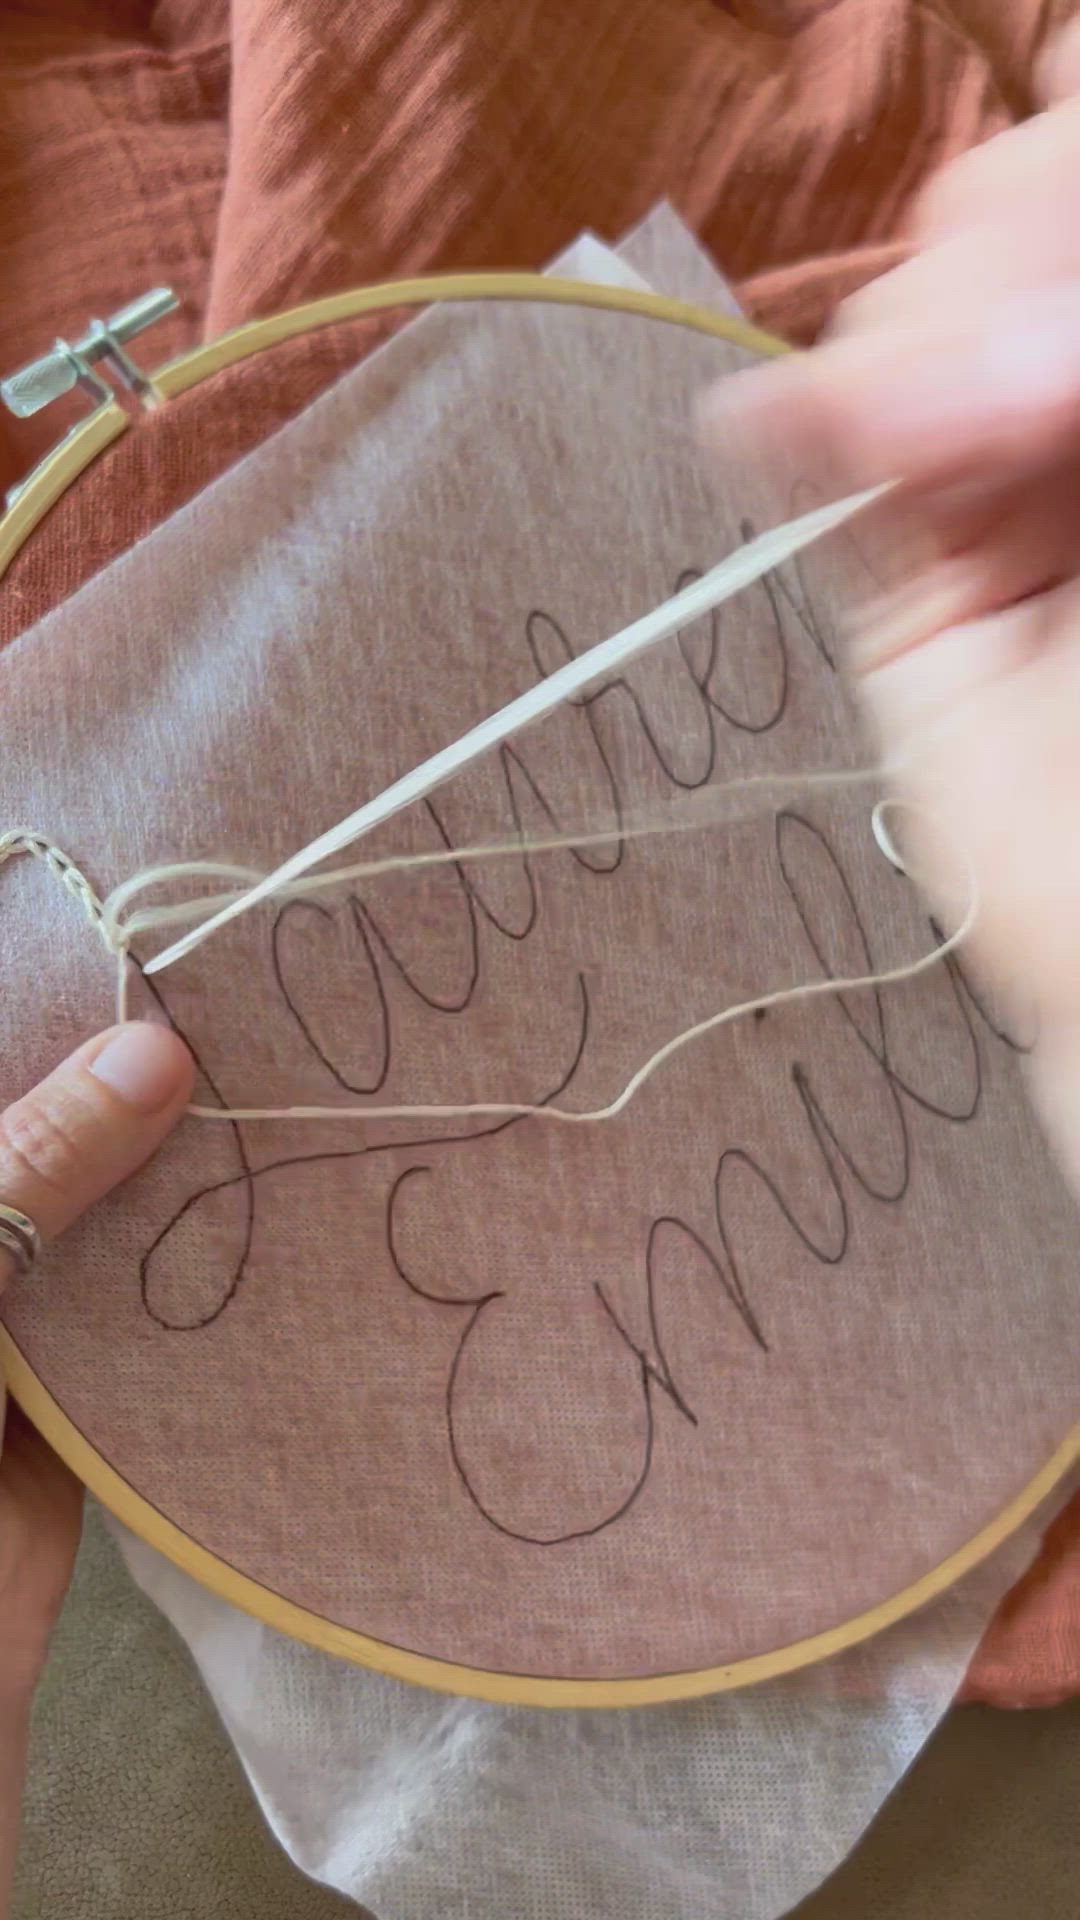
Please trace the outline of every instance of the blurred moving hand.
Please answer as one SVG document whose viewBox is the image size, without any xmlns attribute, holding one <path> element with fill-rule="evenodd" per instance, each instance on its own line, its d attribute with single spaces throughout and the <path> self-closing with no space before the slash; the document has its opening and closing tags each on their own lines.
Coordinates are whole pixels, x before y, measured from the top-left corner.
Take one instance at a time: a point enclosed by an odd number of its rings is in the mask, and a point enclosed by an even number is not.
<svg viewBox="0 0 1080 1920">
<path fill-rule="evenodd" d="M 1080 1191 L 1080 23 L 1055 47 L 1040 76 L 1047 110 L 965 156 L 936 178 L 918 211 L 913 257 L 850 300 L 819 347 L 727 382 L 705 401 L 706 434 L 737 428 L 842 491 L 894 479 L 901 483 L 881 511 L 884 532 L 908 569 L 902 586 L 865 614 L 851 657 L 888 760 L 903 767 L 901 791 L 916 803 L 915 870 L 956 907 L 959 877 L 973 870 L 980 899 L 974 955 L 1004 987 L 1014 985 L 1037 1016 L 1041 1038 L 1032 1067 L 1036 1097 L 1072 1180 Z"/>
</svg>

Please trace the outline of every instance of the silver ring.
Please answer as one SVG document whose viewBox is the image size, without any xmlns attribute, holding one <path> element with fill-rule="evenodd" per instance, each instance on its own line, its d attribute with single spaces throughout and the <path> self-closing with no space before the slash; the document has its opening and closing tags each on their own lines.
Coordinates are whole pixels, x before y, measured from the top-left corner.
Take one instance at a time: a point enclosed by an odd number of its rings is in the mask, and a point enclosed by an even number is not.
<svg viewBox="0 0 1080 1920">
<path fill-rule="evenodd" d="M 34 1222 L 21 1210 L 0 1202 L 0 1249 L 6 1250 L 12 1257 L 18 1276 L 27 1273 L 37 1260 L 42 1250 L 41 1236 Z"/>
</svg>

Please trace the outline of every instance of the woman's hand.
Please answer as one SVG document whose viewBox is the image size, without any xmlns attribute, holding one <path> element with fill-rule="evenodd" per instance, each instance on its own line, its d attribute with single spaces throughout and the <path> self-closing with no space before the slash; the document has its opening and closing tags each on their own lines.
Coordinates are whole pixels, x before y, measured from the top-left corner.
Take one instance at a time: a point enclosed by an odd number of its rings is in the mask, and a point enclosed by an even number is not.
<svg viewBox="0 0 1080 1920">
<path fill-rule="evenodd" d="M 167 1028 L 131 1023 L 88 1042 L 44 1082 L 0 1116 L 0 1202 L 29 1217 L 47 1242 L 63 1232 L 90 1206 L 136 1170 L 161 1143 L 181 1115 L 190 1096 L 193 1068 L 185 1046 Z M 49 1639 L 69 1583 L 80 1530 L 82 1494 L 76 1481 L 11 1403 L 5 1406 L 0 1382 L 0 1915 L 5 1914 L 13 1863 L 30 1700 L 45 1659 Z M 13 1278 L 15 1261 L 0 1247 L 0 1294 Z M 31 1271 L 18 1285 L 48 1285 Z"/>
<path fill-rule="evenodd" d="M 1033 1072 L 1044 1116 L 1080 1190 L 1080 30 L 1058 47 L 1044 78 L 1050 110 L 969 154 L 935 181 L 919 214 L 914 258 L 849 301 L 824 344 L 808 354 L 724 384 L 710 403 L 714 415 L 830 479 L 836 492 L 899 479 L 884 514 L 894 554 L 904 553 L 908 577 L 886 602 L 866 611 L 853 660 L 890 764 L 902 767 L 902 788 L 917 804 L 916 869 L 956 903 L 958 873 L 973 872 L 979 898 L 975 953 L 1003 986 L 1016 985 L 1037 1016 L 1042 1037 Z"/>
</svg>

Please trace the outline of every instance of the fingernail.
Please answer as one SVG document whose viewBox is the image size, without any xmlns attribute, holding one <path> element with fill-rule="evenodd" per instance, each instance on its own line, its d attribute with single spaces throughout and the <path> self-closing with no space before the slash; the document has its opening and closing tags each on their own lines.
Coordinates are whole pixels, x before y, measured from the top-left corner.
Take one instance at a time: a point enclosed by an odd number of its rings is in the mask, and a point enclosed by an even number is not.
<svg viewBox="0 0 1080 1920">
<path fill-rule="evenodd" d="M 159 1112 L 176 1098 L 189 1068 L 183 1044 L 167 1027 L 139 1021 L 124 1027 L 111 1038 L 90 1066 L 90 1072 L 131 1108 L 148 1116 Z"/>
</svg>

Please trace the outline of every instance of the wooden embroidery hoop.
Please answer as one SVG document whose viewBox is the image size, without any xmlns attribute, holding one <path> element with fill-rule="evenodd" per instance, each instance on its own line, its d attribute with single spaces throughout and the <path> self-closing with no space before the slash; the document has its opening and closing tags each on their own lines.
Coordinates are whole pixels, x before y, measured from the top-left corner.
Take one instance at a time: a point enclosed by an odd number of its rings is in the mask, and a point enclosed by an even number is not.
<svg viewBox="0 0 1080 1920">
<path fill-rule="evenodd" d="M 510 1705 L 582 1709 L 632 1707 L 686 1700 L 773 1679 L 839 1654 L 893 1625 L 941 1595 L 1003 1545 L 1080 1464 L 1080 1421 L 1036 1475 L 985 1528 L 916 1582 L 845 1623 L 770 1652 L 711 1668 L 621 1679 L 562 1679 L 486 1671 L 411 1652 L 335 1624 L 277 1594 L 208 1551 L 135 1491 L 85 1439 L 0 1326 L 0 1360 L 8 1387 L 26 1414 L 76 1476 L 123 1525 L 214 1594 L 275 1630 L 327 1653 L 428 1689 Z M 447 303 L 509 300 L 603 310 L 663 321 L 740 346 L 764 358 L 790 352 L 787 344 L 737 318 L 650 292 L 524 273 L 492 273 L 429 276 L 372 286 L 314 301 L 247 325 L 169 362 L 145 382 L 151 404 L 165 404 L 226 368 L 304 333 L 388 311 Z M 97 457 L 133 425 L 133 414 L 116 400 L 106 401 L 40 464 L 0 518 L 0 579 L 51 508 Z"/>
</svg>

